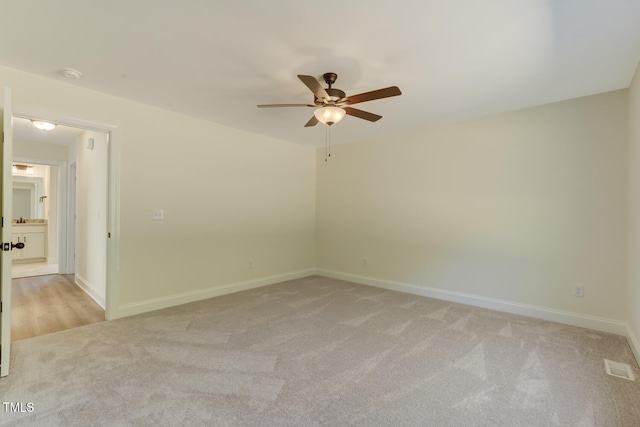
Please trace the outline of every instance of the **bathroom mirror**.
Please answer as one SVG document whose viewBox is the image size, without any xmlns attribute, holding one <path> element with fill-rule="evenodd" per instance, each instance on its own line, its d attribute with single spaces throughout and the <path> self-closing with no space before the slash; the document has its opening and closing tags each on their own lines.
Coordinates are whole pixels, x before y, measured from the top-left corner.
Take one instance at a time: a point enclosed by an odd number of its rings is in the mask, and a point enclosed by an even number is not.
<svg viewBox="0 0 640 427">
<path fill-rule="evenodd" d="M 46 198 L 42 199 L 44 191 L 43 178 L 39 177 L 29 177 L 13 176 L 13 219 L 43 219 L 44 203 L 46 203 Z"/>
</svg>

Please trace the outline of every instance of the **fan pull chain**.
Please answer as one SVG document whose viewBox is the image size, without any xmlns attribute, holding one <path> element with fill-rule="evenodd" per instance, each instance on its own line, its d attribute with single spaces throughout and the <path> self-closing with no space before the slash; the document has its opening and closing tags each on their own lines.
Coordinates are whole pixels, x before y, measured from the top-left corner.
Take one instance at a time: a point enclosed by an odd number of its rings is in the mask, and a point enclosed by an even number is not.
<svg viewBox="0 0 640 427">
<path fill-rule="evenodd" d="M 328 156 L 328 148 L 329 130 L 329 126 L 326 126 L 325 133 L 325 162 L 327 162 Z"/>
<path fill-rule="evenodd" d="M 327 125 L 326 127 L 325 125 L 325 162 L 329 161 L 327 159 L 331 157 L 331 126 Z"/>
</svg>

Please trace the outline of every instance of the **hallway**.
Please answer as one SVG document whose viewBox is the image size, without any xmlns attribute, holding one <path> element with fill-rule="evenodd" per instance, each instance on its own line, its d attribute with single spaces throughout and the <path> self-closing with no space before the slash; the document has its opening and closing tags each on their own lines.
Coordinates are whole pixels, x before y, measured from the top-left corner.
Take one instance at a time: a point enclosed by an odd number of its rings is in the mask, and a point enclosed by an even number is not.
<svg viewBox="0 0 640 427">
<path fill-rule="evenodd" d="M 11 341 L 15 341 L 60 331 L 106 320 L 104 310 L 74 283 L 72 275 L 59 275 L 58 274 L 12 279 Z"/>
</svg>

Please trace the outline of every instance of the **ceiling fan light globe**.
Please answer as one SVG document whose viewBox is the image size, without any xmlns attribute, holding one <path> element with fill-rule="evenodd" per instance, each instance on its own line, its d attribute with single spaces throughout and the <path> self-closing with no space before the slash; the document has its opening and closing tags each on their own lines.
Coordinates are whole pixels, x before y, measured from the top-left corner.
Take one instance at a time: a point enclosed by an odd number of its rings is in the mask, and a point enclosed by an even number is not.
<svg viewBox="0 0 640 427">
<path fill-rule="evenodd" d="M 322 107 L 315 110 L 314 114 L 318 121 L 322 123 L 330 126 L 341 121 L 344 117 L 346 113 L 344 109 L 337 107 L 330 106 L 326 107 Z"/>
</svg>

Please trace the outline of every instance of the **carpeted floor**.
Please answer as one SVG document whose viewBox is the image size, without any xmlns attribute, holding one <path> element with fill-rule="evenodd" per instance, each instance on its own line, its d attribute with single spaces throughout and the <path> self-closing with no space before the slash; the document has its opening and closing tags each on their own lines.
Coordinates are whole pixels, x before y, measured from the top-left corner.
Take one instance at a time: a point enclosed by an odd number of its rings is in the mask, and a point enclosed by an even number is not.
<svg viewBox="0 0 640 427">
<path fill-rule="evenodd" d="M 640 375 L 627 342 L 623 337 L 320 277 L 310 277 L 124 319 L 100 323 L 14 343 L 12 347 L 12 374 L 0 381 L 0 401 L 21 403 L 24 412 L 6 412 L 7 404 L 0 408 L 0 425 L 86 426 L 90 425 L 343 426 L 640 426 L 640 383 L 609 376 L 604 371 L 604 358 L 633 365 L 636 378 Z"/>
</svg>

